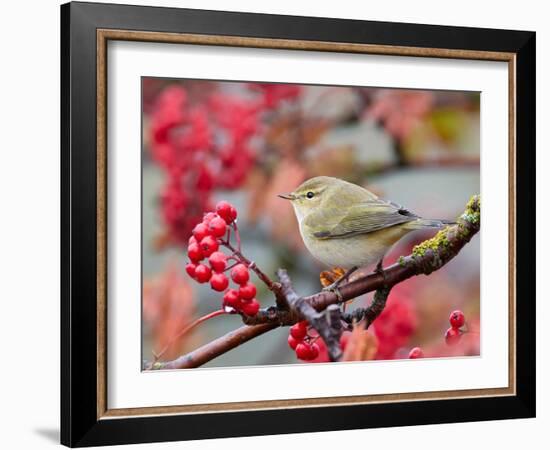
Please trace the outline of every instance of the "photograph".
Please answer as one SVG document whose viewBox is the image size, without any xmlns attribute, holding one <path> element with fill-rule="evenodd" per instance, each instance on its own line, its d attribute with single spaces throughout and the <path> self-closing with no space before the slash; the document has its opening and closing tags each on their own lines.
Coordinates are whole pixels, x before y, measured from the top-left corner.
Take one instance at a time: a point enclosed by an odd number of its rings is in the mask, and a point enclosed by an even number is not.
<svg viewBox="0 0 550 450">
<path fill-rule="evenodd" d="M 493 14 L 485 25 L 477 15 L 453 24 L 426 8 L 417 19 L 361 12 L 347 18 L 318 11 L 221 10 L 103 3 L 73 2 L 60 6 L 61 143 L 60 286 L 60 442 L 72 447 L 284 435 L 375 429 L 404 432 L 417 426 L 483 422 L 536 417 L 536 316 L 536 277 L 534 254 L 539 252 L 535 230 L 536 34 L 526 21 L 503 22 Z M 23 166 L 44 172 L 43 165 Z M 48 200 L 37 205 L 52 209 Z M 452 441 L 462 447 L 466 438 Z"/>
<path fill-rule="evenodd" d="M 142 370 L 281 365 L 480 356 L 480 185 L 480 92 L 274 83 L 239 80 L 182 79 L 141 76 L 142 162 L 141 170 L 142 336 Z"/>
</svg>

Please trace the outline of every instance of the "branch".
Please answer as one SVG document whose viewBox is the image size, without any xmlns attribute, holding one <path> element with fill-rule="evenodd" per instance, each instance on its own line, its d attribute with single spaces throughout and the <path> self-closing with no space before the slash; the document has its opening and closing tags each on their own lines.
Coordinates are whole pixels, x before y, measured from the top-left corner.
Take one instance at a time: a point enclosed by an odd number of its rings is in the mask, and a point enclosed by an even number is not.
<svg viewBox="0 0 550 450">
<path fill-rule="evenodd" d="M 350 313 L 343 313 L 341 317 L 347 323 L 351 324 L 360 322 L 364 320 L 364 328 L 367 330 L 377 317 L 381 314 L 385 307 L 387 299 L 390 293 L 391 287 L 382 287 L 375 291 L 374 297 L 372 303 L 366 308 L 358 308 Z"/>
<path fill-rule="evenodd" d="M 167 362 L 157 362 L 151 365 L 146 365 L 146 370 L 173 369 L 191 368 L 198 367 L 227 352 L 240 345 L 277 327 L 278 325 L 274 323 L 269 323 L 265 324 L 252 326 L 243 326 L 215 340 L 210 342 L 195 350 L 174 360 Z"/>
<path fill-rule="evenodd" d="M 368 307 L 342 317 L 345 321 L 353 319 L 353 315 L 357 314 L 357 318 L 365 318 L 367 327 L 372 323 L 384 308 L 387 295 L 392 287 L 400 282 L 417 275 L 428 275 L 439 269 L 452 260 L 480 229 L 481 213 L 481 203 L 478 195 L 472 197 L 455 225 L 451 225 L 440 231 L 432 238 L 414 247 L 411 255 L 399 258 L 398 262 L 385 269 L 380 273 L 375 273 L 362 277 L 339 288 L 340 296 L 333 292 L 325 291 L 306 297 L 301 297 L 294 292 L 290 283 L 285 287 L 285 271 L 279 271 L 279 276 L 283 275 L 281 282 L 281 289 L 284 301 L 291 308 L 272 307 L 262 310 L 255 317 L 242 317 L 246 325 L 211 342 L 188 354 L 169 362 L 158 362 L 152 365 L 150 369 L 175 369 L 197 367 L 249 340 L 282 325 L 291 325 L 303 319 L 308 319 L 307 314 L 319 318 L 315 312 L 325 311 L 330 305 L 335 305 L 373 291 L 378 291 L 372 304 Z"/>
<path fill-rule="evenodd" d="M 291 311 L 295 311 L 313 327 L 323 339 L 326 343 L 329 356 L 332 361 L 338 361 L 342 355 L 342 351 L 340 347 L 340 339 L 342 332 L 342 327 L 339 308 L 335 305 L 330 305 L 322 312 L 318 312 L 304 297 L 300 297 L 294 290 L 289 277 L 287 271 L 283 269 L 278 269 L 277 274 L 282 286 L 282 292 L 284 295 Z"/>
</svg>

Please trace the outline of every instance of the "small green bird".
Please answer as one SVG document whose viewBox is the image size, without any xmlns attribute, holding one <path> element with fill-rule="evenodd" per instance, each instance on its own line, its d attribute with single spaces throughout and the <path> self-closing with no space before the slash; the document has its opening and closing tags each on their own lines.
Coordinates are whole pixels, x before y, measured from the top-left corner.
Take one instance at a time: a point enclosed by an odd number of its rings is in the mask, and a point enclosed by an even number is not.
<svg viewBox="0 0 550 450">
<path fill-rule="evenodd" d="M 382 200 L 365 188 L 333 177 L 320 176 L 307 180 L 291 193 L 278 195 L 291 201 L 298 221 L 301 235 L 306 247 L 315 258 L 330 267 L 341 267 L 349 270 L 339 281 L 347 279 L 352 272 L 358 268 L 377 263 L 377 271 L 381 271 L 384 256 L 395 243 L 409 232 L 420 229 L 433 228 L 439 229 L 454 222 L 442 220 L 426 220 L 394 203 Z"/>
</svg>

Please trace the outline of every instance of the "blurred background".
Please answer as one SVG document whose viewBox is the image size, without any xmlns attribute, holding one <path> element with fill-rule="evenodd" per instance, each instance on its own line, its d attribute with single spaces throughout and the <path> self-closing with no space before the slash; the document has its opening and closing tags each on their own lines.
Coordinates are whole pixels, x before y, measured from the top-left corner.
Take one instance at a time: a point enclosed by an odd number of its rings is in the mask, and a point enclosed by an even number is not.
<svg viewBox="0 0 550 450">
<path fill-rule="evenodd" d="M 195 319 L 220 308 L 222 294 L 195 282 L 185 272 L 187 241 L 205 211 L 211 210 L 218 200 L 227 200 L 237 207 L 244 254 L 272 277 L 279 266 L 288 269 L 298 293 L 308 295 L 320 290 L 319 272 L 327 269 L 314 260 L 304 248 L 291 205 L 275 195 L 291 191 L 303 181 L 317 175 L 335 176 L 358 184 L 425 217 L 453 219 L 461 214 L 470 196 L 479 192 L 479 93 L 369 88 L 142 78 L 143 131 L 142 226 L 143 313 L 142 356 L 147 361 L 170 343 L 161 360 L 172 359 L 243 325 L 239 315 L 224 315 L 210 319 L 179 340 L 173 341 L 178 332 Z M 429 276 L 415 277 L 394 287 L 384 311 L 371 327 L 372 347 L 368 359 L 407 358 L 412 347 L 421 347 L 426 357 L 479 355 L 479 296 L 480 266 L 479 235 L 475 237 L 447 266 Z M 267 333 L 208 363 L 205 367 L 301 363 L 287 344 L 288 327 Z M 444 336 L 449 324 L 449 313 L 460 308 L 466 315 L 466 331 L 458 345 L 446 346 Z M 401 256 L 410 253 L 412 247 L 435 233 L 418 231 L 401 240 L 385 259 L 385 267 Z M 273 305 L 273 297 L 253 275 L 262 307 Z M 373 299 L 371 294 L 356 299 L 348 309 L 366 305 Z M 321 351 L 318 362 L 326 362 L 326 352 Z"/>
</svg>

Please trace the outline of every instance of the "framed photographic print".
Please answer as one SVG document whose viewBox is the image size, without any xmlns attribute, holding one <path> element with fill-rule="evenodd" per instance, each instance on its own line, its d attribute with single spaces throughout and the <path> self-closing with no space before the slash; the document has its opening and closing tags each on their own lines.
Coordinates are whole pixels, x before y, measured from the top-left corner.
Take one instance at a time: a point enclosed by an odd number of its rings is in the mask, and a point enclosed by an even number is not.
<svg viewBox="0 0 550 450">
<path fill-rule="evenodd" d="M 62 111 L 61 199 L 62 203 L 62 356 L 61 441 L 69 447 L 530 417 L 535 415 L 535 232 L 535 33 L 531 32 L 71 2 L 61 7 Z"/>
</svg>

